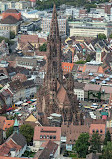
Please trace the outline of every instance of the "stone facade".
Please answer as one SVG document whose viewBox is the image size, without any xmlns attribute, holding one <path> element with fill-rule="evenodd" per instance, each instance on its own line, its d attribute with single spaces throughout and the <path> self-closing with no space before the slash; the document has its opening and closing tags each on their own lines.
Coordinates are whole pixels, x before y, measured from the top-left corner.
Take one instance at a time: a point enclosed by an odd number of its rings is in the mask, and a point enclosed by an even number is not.
<svg viewBox="0 0 112 159">
<path fill-rule="evenodd" d="M 63 74 L 61 64 L 61 59 L 62 55 L 61 48 L 61 39 L 59 35 L 58 23 L 57 18 L 56 9 L 54 5 L 51 25 L 50 32 L 50 33 L 47 40 L 47 48 L 48 52 L 47 63 L 47 68 L 43 86 L 40 90 L 38 94 L 38 107 L 40 107 L 39 112 L 43 112 L 44 116 L 42 119 L 43 124 L 46 124 L 47 120 L 46 120 L 49 115 L 53 113 L 55 113 L 62 114 L 63 122 L 67 124 L 71 124 L 72 122 L 75 124 L 79 124 L 79 123 L 83 124 L 82 114 L 83 113 L 79 112 L 79 108 L 78 106 L 79 104 L 76 95 L 74 95 L 73 86 L 74 88 L 74 82 L 71 73 L 69 73 L 69 75 L 65 82 L 63 80 Z"/>
</svg>

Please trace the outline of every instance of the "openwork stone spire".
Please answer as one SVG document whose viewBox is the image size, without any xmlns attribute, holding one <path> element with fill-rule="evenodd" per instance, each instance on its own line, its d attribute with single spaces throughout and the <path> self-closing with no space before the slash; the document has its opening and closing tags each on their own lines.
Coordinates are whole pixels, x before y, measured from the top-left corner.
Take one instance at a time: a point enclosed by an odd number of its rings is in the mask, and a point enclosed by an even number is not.
<svg viewBox="0 0 112 159">
<path fill-rule="evenodd" d="M 57 37 L 55 36 L 59 37 L 59 32 L 58 25 L 57 14 L 56 9 L 56 5 L 54 4 L 53 12 L 52 17 L 51 23 L 50 34 L 50 38 L 52 36 L 53 37 Z"/>
<path fill-rule="evenodd" d="M 62 74 L 61 59 L 62 54 L 61 51 L 61 39 L 59 35 L 58 21 L 57 18 L 56 6 L 54 5 L 52 17 L 51 24 L 50 33 L 47 40 L 47 49 L 48 53 L 47 64 L 47 71 L 46 75 L 47 79 L 46 79 L 48 83 L 54 79 L 56 80 L 58 79 L 61 83 L 62 81 Z"/>
</svg>

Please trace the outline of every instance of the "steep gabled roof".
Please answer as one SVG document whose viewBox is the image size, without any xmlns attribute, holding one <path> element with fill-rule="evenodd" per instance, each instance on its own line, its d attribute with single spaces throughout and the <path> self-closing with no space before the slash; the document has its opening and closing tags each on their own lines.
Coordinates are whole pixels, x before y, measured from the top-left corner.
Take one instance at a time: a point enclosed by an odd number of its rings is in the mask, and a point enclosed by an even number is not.
<svg viewBox="0 0 112 159">
<path fill-rule="evenodd" d="M 18 133 L 14 133 L 11 138 L 12 138 L 14 142 L 15 142 L 22 147 L 23 147 L 27 144 L 26 139 L 22 134 Z"/>
<path fill-rule="evenodd" d="M 24 121 L 34 122 L 38 121 L 37 120 L 32 114 Z"/>
<path fill-rule="evenodd" d="M 65 103 L 70 105 L 69 97 L 68 96 L 67 92 L 63 86 L 61 85 L 59 89 L 58 90 L 57 97 L 60 103 L 63 104 Z"/>
<path fill-rule="evenodd" d="M 38 159 L 49 159 L 51 154 L 53 154 L 53 156 L 56 152 L 58 148 L 58 144 L 54 143 L 53 141 L 49 140 L 46 145 L 45 148 L 40 152 L 42 153 L 39 153 Z M 38 155 L 38 152 L 37 153 Z M 35 156 L 36 158 L 36 155 Z"/>
<path fill-rule="evenodd" d="M 19 20 L 18 20 L 12 16 L 10 14 L 9 16 L 3 19 L 2 19 L 0 23 L 3 24 L 15 24 L 19 22 Z"/>
<path fill-rule="evenodd" d="M 19 11 L 15 9 L 8 9 L 4 12 L 7 13 L 19 13 Z"/>
</svg>

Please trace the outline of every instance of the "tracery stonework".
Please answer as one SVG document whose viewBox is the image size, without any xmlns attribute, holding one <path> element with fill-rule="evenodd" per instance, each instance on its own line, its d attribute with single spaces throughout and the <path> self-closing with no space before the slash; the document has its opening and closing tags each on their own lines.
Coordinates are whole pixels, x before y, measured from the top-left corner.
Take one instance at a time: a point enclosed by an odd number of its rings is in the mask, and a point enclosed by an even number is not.
<svg viewBox="0 0 112 159">
<path fill-rule="evenodd" d="M 56 8 L 54 4 L 52 19 L 51 24 L 50 33 L 47 39 L 47 49 L 48 53 L 47 62 L 47 68 L 43 86 L 41 87 L 39 92 L 38 94 L 38 98 L 37 102 L 39 114 L 41 111 L 44 115 L 44 116 L 43 124 L 47 124 L 45 122 L 47 122 L 47 117 L 51 115 L 49 114 L 55 113 L 59 113 L 61 114 L 63 118 L 63 122 L 69 124 L 73 123 L 74 124 L 78 125 L 79 124 L 83 124 L 83 117 L 82 113 L 79 112 L 79 108 L 78 106 L 79 104 L 76 95 L 75 96 L 73 90 L 74 86 L 74 82 L 72 76 L 73 75 L 69 73 L 68 77 L 66 80 L 66 85 L 65 82 L 63 80 L 63 74 L 61 64 L 61 55 L 62 57 L 61 48 L 61 39 L 59 35 L 58 23 L 57 18 Z"/>
</svg>

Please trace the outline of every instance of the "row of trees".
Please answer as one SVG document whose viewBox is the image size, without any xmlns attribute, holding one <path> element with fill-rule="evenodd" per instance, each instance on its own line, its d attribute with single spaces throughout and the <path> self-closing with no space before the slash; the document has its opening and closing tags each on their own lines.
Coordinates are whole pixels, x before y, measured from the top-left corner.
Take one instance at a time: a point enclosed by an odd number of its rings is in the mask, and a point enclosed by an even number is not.
<svg viewBox="0 0 112 159">
<path fill-rule="evenodd" d="M 74 151 L 77 152 L 79 157 L 84 158 L 85 158 L 87 154 L 92 152 L 94 153 L 99 152 L 97 153 L 102 153 L 102 154 L 101 158 L 104 159 L 108 159 L 112 158 L 112 147 L 111 136 L 109 131 L 108 130 L 105 136 L 104 142 L 102 143 L 101 139 L 101 135 L 100 135 L 96 132 L 95 134 L 94 132 L 91 138 L 90 137 L 88 133 L 83 133 L 81 134 L 76 142 L 75 146 L 74 147 Z M 101 145 L 103 145 L 103 150 L 101 150 Z"/>
</svg>

